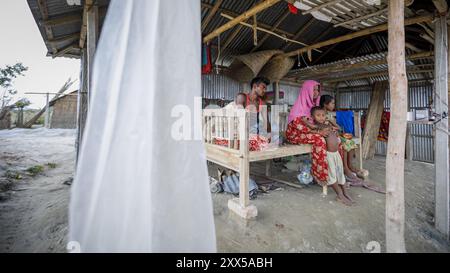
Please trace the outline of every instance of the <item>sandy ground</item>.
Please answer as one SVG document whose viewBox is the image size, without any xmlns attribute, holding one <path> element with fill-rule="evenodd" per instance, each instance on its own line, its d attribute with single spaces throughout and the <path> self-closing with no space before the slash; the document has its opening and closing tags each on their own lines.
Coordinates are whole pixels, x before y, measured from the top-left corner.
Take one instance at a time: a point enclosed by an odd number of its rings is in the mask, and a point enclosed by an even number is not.
<svg viewBox="0 0 450 273">
<path fill-rule="evenodd" d="M 257 199 L 252 201 L 258 208 L 258 220 L 246 221 L 239 219 L 229 212 L 226 206 L 228 201 L 232 196 L 225 194 L 213 194 L 218 250 L 222 252 L 369 252 L 366 248 L 369 242 L 380 243 L 381 251 L 385 250 L 384 215 L 384 195 L 359 188 L 351 188 L 351 194 L 358 203 L 351 207 L 346 207 L 334 201 L 335 197 L 331 191 L 327 197 L 321 197 L 321 188 L 314 186 L 299 189 L 277 184 L 280 188 L 267 194 L 259 194 Z M 73 176 L 75 131 L 71 130 L 57 130 L 36 129 L 0 131 L 0 186 L 9 185 L 0 192 L 0 252 L 65 252 L 67 229 L 67 211 L 70 187 L 63 183 Z M 450 246 L 433 227 L 433 165 L 414 162 L 407 162 L 406 167 L 406 243 L 408 252 L 450 252 Z M 365 166 L 371 173 L 370 178 L 372 182 L 384 187 L 384 157 L 365 162 Z M 278 170 L 278 177 L 295 182 L 295 173 L 279 173 L 281 166 L 274 166 L 274 171 Z M 33 177 L 25 170 L 36 165 L 44 166 L 43 172 Z M 23 178 L 18 180 L 5 177 L 7 171 L 19 172 Z M 263 166 L 255 164 L 251 167 L 253 172 L 260 172 Z M 210 165 L 211 174 L 216 176 L 216 167 Z M 47 163 L 57 164 L 52 169 Z"/>
</svg>

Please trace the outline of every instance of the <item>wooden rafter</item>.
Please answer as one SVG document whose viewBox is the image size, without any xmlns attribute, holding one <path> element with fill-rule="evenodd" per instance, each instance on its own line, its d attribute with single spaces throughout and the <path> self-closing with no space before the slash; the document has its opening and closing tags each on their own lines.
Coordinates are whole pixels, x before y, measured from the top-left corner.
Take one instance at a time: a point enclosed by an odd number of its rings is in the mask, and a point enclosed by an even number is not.
<svg viewBox="0 0 450 273">
<path fill-rule="evenodd" d="M 53 17 L 46 20 L 41 20 L 39 23 L 44 26 L 54 27 L 57 26 L 68 24 L 81 22 L 83 18 L 83 13 L 81 12 L 73 12 L 65 14 L 64 14 Z M 100 8 L 99 9 L 99 16 L 102 18 L 106 17 L 107 9 L 106 7 L 102 7 Z"/>
<path fill-rule="evenodd" d="M 274 32 L 279 26 L 290 14 L 290 12 L 288 11 L 283 14 L 282 14 L 280 18 L 278 18 L 278 19 L 270 30 L 270 31 Z M 258 45 L 254 47 L 251 51 L 252 52 L 254 52 L 258 50 L 261 46 L 270 36 L 269 32 L 260 39 Z"/>
<path fill-rule="evenodd" d="M 72 34 L 59 37 L 57 37 L 53 39 L 49 39 L 46 41 L 50 44 L 58 44 L 64 42 L 76 40 L 79 40 L 80 36 L 80 33 L 76 33 Z"/>
<path fill-rule="evenodd" d="M 285 40 L 291 43 L 294 43 L 299 44 L 304 46 L 308 46 L 308 45 L 299 41 L 293 40 L 285 37 L 281 35 L 266 29 L 261 27 L 255 26 L 254 22 L 255 22 L 253 18 L 253 24 L 242 22 L 238 23 L 241 25 L 264 32 L 277 37 L 281 39 Z M 225 14 L 220 14 L 224 17 L 231 20 L 236 19 L 232 17 Z M 316 49 L 314 49 L 320 53 L 323 51 L 321 51 Z"/>
<path fill-rule="evenodd" d="M 296 40 L 311 26 L 314 22 L 314 18 L 311 18 L 308 22 L 301 27 L 300 30 L 297 31 L 292 39 L 295 40 Z M 288 46 L 292 43 L 287 43 L 282 49 L 283 51 L 290 47 Z"/>
<path fill-rule="evenodd" d="M 447 13 L 448 10 L 448 6 L 447 1 L 443 0 L 433 0 L 433 2 L 436 8 L 440 14 L 444 14 Z"/>
<path fill-rule="evenodd" d="M 218 28 L 206 36 L 203 40 L 203 42 L 207 42 L 213 39 L 222 33 L 228 30 L 242 22 L 248 19 L 254 15 L 276 4 L 282 0 L 267 0 L 263 2 L 254 6 L 254 7 L 240 15 L 234 19 L 228 22 L 222 26 Z"/>
<path fill-rule="evenodd" d="M 223 8 L 219 8 L 218 11 L 224 14 L 234 17 L 238 17 L 240 15 L 230 10 Z M 294 37 L 294 34 L 288 32 L 278 28 L 277 27 L 274 31 L 283 35 L 286 35 L 286 37 L 290 38 Z M 206 3 L 203 3 L 202 1 L 201 5 L 203 8 L 212 9 L 213 7 L 214 6 Z M 273 26 L 265 24 L 261 22 L 258 22 L 259 26 L 268 29 L 269 29 Z"/>
<path fill-rule="evenodd" d="M 67 46 L 60 50 L 56 53 L 52 55 L 52 58 L 60 57 L 65 55 L 65 54 L 70 52 L 72 50 L 76 48 L 77 48 L 77 43 L 73 43 L 75 44 L 72 44 L 68 46 Z"/>
<path fill-rule="evenodd" d="M 229 34 L 229 36 L 225 42 L 223 43 L 222 48 L 227 48 L 229 45 L 239 33 L 242 29 L 244 27 L 243 25 L 239 25 L 239 27 L 238 25 L 230 36 Z"/>
<path fill-rule="evenodd" d="M 216 1 L 213 7 L 209 12 L 206 18 L 203 20 L 201 28 L 203 32 L 207 26 L 216 14 L 218 10 L 219 9 L 221 4 L 222 4 L 223 0 L 216 0 Z"/>
<path fill-rule="evenodd" d="M 387 65 L 387 57 L 377 60 L 370 60 L 361 62 L 353 63 L 353 64 L 348 62 L 338 63 L 337 64 L 321 68 L 317 68 L 314 72 L 322 74 L 327 74 L 340 72 L 367 67 L 379 65 Z M 431 50 L 427 52 L 422 52 L 414 54 L 408 55 L 405 59 L 411 61 L 421 59 L 427 59 L 434 58 L 434 54 Z M 305 75 L 310 72 L 306 70 L 301 70 L 297 72 L 302 74 L 306 77 L 310 77 L 310 75 Z M 289 79 L 293 77 L 292 73 L 289 77 Z M 386 57 L 388 55 L 385 53 Z M 416 65 L 417 67 L 421 65 Z M 299 77 L 296 78 L 299 79 Z"/>
<path fill-rule="evenodd" d="M 295 56 L 302 53 L 307 52 L 311 50 L 323 47 L 350 40 L 375 33 L 385 31 L 389 28 L 387 24 L 383 24 L 381 25 L 369 28 L 359 31 L 351 33 L 325 41 L 306 47 L 290 52 L 285 54 L 285 56 Z M 405 26 L 424 22 L 428 22 L 432 21 L 434 17 L 430 15 L 417 16 L 419 17 L 410 18 L 405 20 Z"/>
<path fill-rule="evenodd" d="M 83 12 L 82 25 L 80 33 L 80 37 L 79 46 L 82 50 L 85 46 L 87 34 L 87 22 L 88 10 L 93 6 L 94 0 L 85 0 L 85 3 L 83 8 Z"/>
<path fill-rule="evenodd" d="M 43 20 L 47 20 L 49 17 L 47 6 L 47 1 L 45 0 L 38 0 L 38 6 L 42 16 Z M 44 26 L 45 31 L 47 36 L 47 39 L 51 39 L 55 38 L 53 36 L 52 28 L 49 26 Z M 53 43 L 51 46 L 51 50 L 52 50 L 51 54 L 55 54 L 57 51 L 57 49 L 55 45 Z"/>
</svg>

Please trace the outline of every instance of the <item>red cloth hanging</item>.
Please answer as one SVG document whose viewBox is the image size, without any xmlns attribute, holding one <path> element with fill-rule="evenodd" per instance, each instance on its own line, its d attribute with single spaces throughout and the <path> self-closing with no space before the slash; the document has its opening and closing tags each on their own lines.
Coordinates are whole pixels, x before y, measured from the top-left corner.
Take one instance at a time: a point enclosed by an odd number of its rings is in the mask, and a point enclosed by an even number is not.
<svg viewBox="0 0 450 273">
<path fill-rule="evenodd" d="M 213 64 L 212 66 L 211 55 L 211 49 L 209 45 L 202 44 L 202 74 L 208 74 L 212 72 Z"/>
<path fill-rule="evenodd" d="M 294 4 L 288 3 L 288 7 L 290 12 L 293 14 L 298 14 L 298 8 L 293 5 Z"/>
</svg>

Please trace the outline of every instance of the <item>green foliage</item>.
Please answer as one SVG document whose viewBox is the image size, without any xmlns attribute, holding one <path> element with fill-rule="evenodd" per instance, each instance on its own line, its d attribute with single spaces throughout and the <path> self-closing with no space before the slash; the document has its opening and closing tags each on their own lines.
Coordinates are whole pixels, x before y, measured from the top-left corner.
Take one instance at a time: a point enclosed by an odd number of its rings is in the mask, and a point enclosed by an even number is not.
<svg viewBox="0 0 450 273">
<path fill-rule="evenodd" d="M 20 100 L 15 103 L 15 106 L 18 108 L 23 108 L 30 105 L 31 103 L 28 99 L 24 98 Z"/>
<path fill-rule="evenodd" d="M 19 76 L 23 76 L 23 72 L 27 71 L 29 69 L 26 67 L 22 65 L 24 64 L 20 63 L 18 63 L 12 66 L 8 65 L 4 68 L 0 68 L 0 87 L 2 87 L 6 89 L 11 89 L 13 80 Z"/>
<path fill-rule="evenodd" d="M 6 178 L 18 180 L 22 179 L 22 177 L 20 173 L 16 171 L 7 170 L 5 174 L 5 176 Z"/>
<path fill-rule="evenodd" d="M 23 63 L 18 63 L 12 66 L 8 65 L 4 68 L 0 68 L 0 89 L 3 89 L 0 95 L 0 109 L 6 106 L 17 92 L 13 87 L 13 80 L 19 76 L 23 76 L 23 73 L 29 69 L 21 64 Z"/>
<path fill-rule="evenodd" d="M 27 169 L 27 171 L 31 176 L 35 176 L 43 172 L 44 170 L 44 166 L 40 165 L 36 165 L 36 166 L 31 167 Z"/>
<path fill-rule="evenodd" d="M 47 166 L 52 169 L 56 168 L 57 166 L 57 164 L 55 163 L 47 163 Z"/>
</svg>

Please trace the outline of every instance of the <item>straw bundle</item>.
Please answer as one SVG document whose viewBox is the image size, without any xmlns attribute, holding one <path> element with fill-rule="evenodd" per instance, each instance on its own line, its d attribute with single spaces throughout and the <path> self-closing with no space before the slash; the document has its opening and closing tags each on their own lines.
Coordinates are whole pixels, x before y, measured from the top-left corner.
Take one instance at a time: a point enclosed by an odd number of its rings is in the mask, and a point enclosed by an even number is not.
<svg viewBox="0 0 450 273">
<path fill-rule="evenodd" d="M 292 68 L 295 62 L 296 61 L 292 58 L 283 56 L 284 55 L 277 55 L 267 62 L 267 63 L 262 69 L 259 74 L 259 76 L 263 76 L 267 78 L 272 82 L 277 82 L 281 80 Z"/>
<path fill-rule="evenodd" d="M 277 50 L 267 50 L 238 56 L 234 57 L 234 61 L 230 66 L 227 75 L 231 78 L 237 81 L 242 82 L 248 82 L 258 75 L 258 74 L 264 66 L 274 55 L 279 54 L 284 52 Z"/>
</svg>

